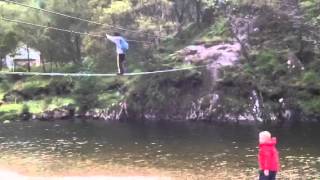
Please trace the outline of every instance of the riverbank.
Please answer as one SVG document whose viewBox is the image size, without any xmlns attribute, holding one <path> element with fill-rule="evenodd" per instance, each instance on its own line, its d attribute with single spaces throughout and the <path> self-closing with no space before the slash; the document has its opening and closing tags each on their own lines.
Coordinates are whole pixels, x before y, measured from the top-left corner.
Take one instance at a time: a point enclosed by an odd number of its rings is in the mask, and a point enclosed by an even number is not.
<svg viewBox="0 0 320 180">
<path fill-rule="evenodd" d="M 248 175 L 241 176 L 237 176 L 231 177 L 228 172 L 221 174 L 221 176 L 217 175 L 213 176 L 208 176 L 204 175 L 198 176 L 197 175 L 193 176 L 192 175 L 176 177 L 170 177 L 148 176 L 23 176 L 12 172 L 6 171 L 0 171 L 0 177 L 1 179 L 22 180 L 186 180 L 184 179 L 193 180 L 198 180 L 210 178 L 222 180 L 236 180 L 240 178 L 249 179 L 254 179 L 258 177 L 257 175 L 247 176 Z M 289 173 L 289 175 L 282 175 L 284 176 L 278 174 L 277 178 L 282 179 L 287 179 L 291 180 L 298 179 L 302 176 L 293 174 L 289 171 L 287 172 L 283 172 L 283 174 Z M 314 178 L 312 177 L 307 177 L 310 178 Z"/>
<path fill-rule="evenodd" d="M 170 177 L 154 176 L 136 176 L 130 175 L 132 176 L 121 175 L 115 176 L 117 175 L 112 176 L 94 175 L 91 176 L 87 175 L 64 176 L 28 176 L 20 174 L 15 172 L 3 170 L 0 170 L 0 179 L 7 180 L 5 179 L 18 180 L 171 180 L 175 179 Z"/>
<path fill-rule="evenodd" d="M 155 177 L 149 176 L 151 177 L 145 176 L 117 176 L 119 177 L 113 176 L 78 176 L 52 177 L 38 176 L 40 177 L 23 176 L 13 172 L 7 171 L 1 171 L 0 169 L 0 178 L 2 179 L 21 180 L 64 180 L 172 180 L 172 178 L 168 177 Z"/>
<path fill-rule="evenodd" d="M 81 170 L 75 170 L 72 172 L 65 172 L 53 173 L 56 175 L 42 175 L 38 172 L 29 172 L 29 176 L 28 174 L 17 173 L 13 171 L 0 170 L 0 179 L 23 180 L 42 180 L 46 179 L 51 180 L 187 180 L 203 180 L 212 179 L 227 180 L 250 179 L 256 179 L 258 176 L 257 170 L 244 168 L 238 169 L 215 169 L 206 171 L 190 172 L 191 171 L 178 170 L 168 171 L 155 169 L 141 168 L 123 167 L 115 166 L 112 168 L 101 169 L 97 168 L 85 168 Z M 286 168 L 282 170 L 278 173 L 277 178 L 282 179 L 294 180 L 303 177 L 307 179 L 316 179 L 320 178 L 320 174 L 313 170 L 308 170 L 309 166 L 304 166 L 303 170 L 291 169 Z M 122 169 L 115 169 L 120 168 Z M 38 175 L 31 175 L 36 174 Z"/>
</svg>

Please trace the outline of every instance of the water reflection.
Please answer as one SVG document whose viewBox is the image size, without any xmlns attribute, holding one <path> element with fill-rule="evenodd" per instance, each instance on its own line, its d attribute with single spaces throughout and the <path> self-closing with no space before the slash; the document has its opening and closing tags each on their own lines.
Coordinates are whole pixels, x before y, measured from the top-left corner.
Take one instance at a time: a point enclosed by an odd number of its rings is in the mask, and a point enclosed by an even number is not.
<svg viewBox="0 0 320 180">
<path fill-rule="evenodd" d="M 208 179 L 217 175 L 230 179 L 256 177 L 257 136 L 259 129 L 249 126 L 216 126 L 201 124 L 175 123 L 128 124 L 97 122 L 18 122 L 0 126 L 0 166 L 16 168 L 31 174 L 66 174 L 74 172 L 79 174 L 84 173 L 86 168 L 93 173 L 108 174 L 121 173 L 163 173 L 178 177 L 192 177 Z M 282 178 L 292 178 L 302 176 L 313 178 L 320 178 L 320 145 L 317 140 L 320 134 L 320 128 L 317 124 L 298 129 L 276 129 L 272 130 L 280 140 L 279 147 L 282 165 Z"/>
</svg>

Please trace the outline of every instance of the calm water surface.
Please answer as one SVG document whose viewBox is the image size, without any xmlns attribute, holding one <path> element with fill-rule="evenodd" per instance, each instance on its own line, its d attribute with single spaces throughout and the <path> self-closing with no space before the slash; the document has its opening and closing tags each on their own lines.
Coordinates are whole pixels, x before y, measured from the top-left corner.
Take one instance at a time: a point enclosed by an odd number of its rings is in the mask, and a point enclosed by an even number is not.
<svg viewBox="0 0 320 180">
<path fill-rule="evenodd" d="M 18 122 L 0 125 L 0 167 L 31 175 L 86 175 L 90 174 L 117 175 L 156 175 L 171 176 L 179 179 L 211 179 L 219 177 L 223 179 L 251 179 L 256 176 L 257 166 L 257 137 L 260 129 L 250 126 L 217 126 L 205 124 L 185 123 L 161 123 L 137 124 L 88 121 L 72 121 L 62 122 Z M 282 170 L 280 176 L 285 179 L 320 179 L 320 124 L 310 124 L 294 128 L 270 129 L 273 134 L 278 137 L 279 142 L 278 147 L 281 156 Z"/>
</svg>

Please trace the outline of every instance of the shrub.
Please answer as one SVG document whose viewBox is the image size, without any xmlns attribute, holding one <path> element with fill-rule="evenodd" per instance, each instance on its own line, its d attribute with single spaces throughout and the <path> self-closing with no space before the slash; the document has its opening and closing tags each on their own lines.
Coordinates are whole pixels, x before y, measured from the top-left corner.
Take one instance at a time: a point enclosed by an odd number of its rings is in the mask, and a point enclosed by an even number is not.
<svg viewBox="0 0 320 180">
<path fill-rule="evenodd" d="M 75 103 L 79 105 L 79 110 L 82 114 L 83 113 L 97 106 L 98 106 L 98 93 L 93 91 L 93 89 L 97 86 L 97 82 L 95 78 L 85 77 L 86 78 L 81 78 L 80 80 L 76 82 L 74 93 L 74 97 Z"/>
</svg>

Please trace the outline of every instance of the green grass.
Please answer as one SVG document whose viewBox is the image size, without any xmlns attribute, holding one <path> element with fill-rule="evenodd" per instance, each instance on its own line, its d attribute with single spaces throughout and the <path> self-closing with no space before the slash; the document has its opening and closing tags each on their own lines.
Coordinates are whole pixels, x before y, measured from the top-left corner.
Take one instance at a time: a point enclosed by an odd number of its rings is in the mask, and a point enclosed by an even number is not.
<svg viewBox="0 0 320 180">
<path fill-rule="evenodd" d="M 316 115 L 320 113 L 320 97 L 318 96 L 312 96 L 312 98 L 310 99 L 304 99 L 299 101 L 299 104 L 302 109 L 303 109 L 306 114 L 311 115 Z"/>
<path fill-rule="evenodd" d="M 13 112 L 20 113 L 22 109 L 22 106 L 24 105 L 20 104 L 5 104 L 1 106 L 0 113 L 8 113 Z"/>
<path fill-rule="evenodd" d="M 194 39 L 197 41 L 206 42 L 221 41 L 225 41 L 230 39 L 231 35 L 231 33 L 229 29 L 227 19 L 223 17 L 220 17 L 215 23 L 200 34 Z"/>
<path fill-rule="evenodd" d="M 26 106 L 29 108 L 29 112 L 34 114 L 38 114 L 43 112 L 47 110 L 53 110 L 53 109 L 72 104 L 74 104 L 74 100 L 70 98 L 66 97 L 52 97 L 43 100 L 31 101 L 26 101 L 22 103 L 18 104 L 10 103 L 12 104 L 5 104 L 1 106 L 0 111 L 0 121 L 3 121 L 8 119 L 12 120 L 18 116 L 22 111 L 23 107 Z"/>
<path fill-rule="evenodd" d="M 1 106 L 0 113 L 5 113 L 12 112 L 21 113 L 21 111 L 24 105 L 28 106 L 29 108 L 30 113 L 40 113 L 46 110 L 51 110 L 60 107 L 75 103 L 74 102 L 73 99 L 69 98 L 61 98 L 55 97 L 53 98 L 49 98 L 44 100 L 30 101 L 26 101 L 22 103 L 18 104 L 10 103 L 12 104 L 5 104 Z"/>
<path fill-rule="evenodd" d="M 120 93 L 103 93 L 98 95 L 98 99 L 101 105 L 103 106 L 107 106 L 119 103 L 122 98 L 122 97 Z"/>
<path fill-rule="evenodd" d="M 7 80 L 5 76 L 0 76 L 0 100 L 3 100 L 5 93 L 11 88 L 12 84 L 10 82 L 9 84 L 8 78 Z"/>
<path fill-rule="evenodd" d="M 161 44 L 166 51 L 167 52 L 165 55 L 172 53 L 173 53 L 178 50 L 185 47 L 185 46 L 190 44 L 199 39 L 199 34 L 201 34 L 206 27 L 203 27 L 203 25 L 194 23 L 192 23 L 185 27 L 182 32 L 181 32 L 174 37 L 168 38 L 161 43 L 163 44 Z"/>
<path fill-rule="evenodd" d="M 4 104 L 6 105 L 2 105 L 0 109 L 0 121 L 11 120 L 12 120 L 16 119 L 21 112 L 22 109 L 22 105 L 20 104 Z"/>
<path fill-rule="evenodd" d="M 162 59 L 161 64 L 166 64 L 169 66 L 173 66 L 180 63 L 179 56 L 176 52 L 184 48 L 188 45 L 201 43 L 204 44 L 211 44 L 215 42 L 220 42 L 227 41 L 231 40 L 231 32 L 229 28 L 227 19 L 225 17 L 221 17 L 216 20 L 216 22 L 210 26 L 205 26 L 207 25 L 193 23 L 184 28 L 182 32 L 177 35 L 177 37 L 165 39 L 162 43 L 162 47 L 165 51 L 156 55 L 158 59 Z"/>
<path fill-rule="evenodd" d="M 5 92 L 4 90 L 0 89 L 0 100 L 2 100 L 4 98 Z"/>
<path fill-rule="evenodd" d="M 55 97 L 53 98 L 49 98 L 51 99 L 47 100 L 45 106 L 46 104 L 46 109 L 52 110 L 53 109 L 68 105 L 76 103 L 75 102 L 72 98 L 68 97 L 60 98 L 62 97 Z M 48 102 L 50 102 L 49 106 L 48 103 Z"/>
<path fill-rule="evenodd" d="M 29 77 L 31 78 L 27 78 L 14 84 L 13 89 L 17 90 L 30 89 L 34 89 L 38 88 L 47 87 L 49 85 L 50 81 L 48 79 L 44 79 L 37 77 Z"/>
</svg>

